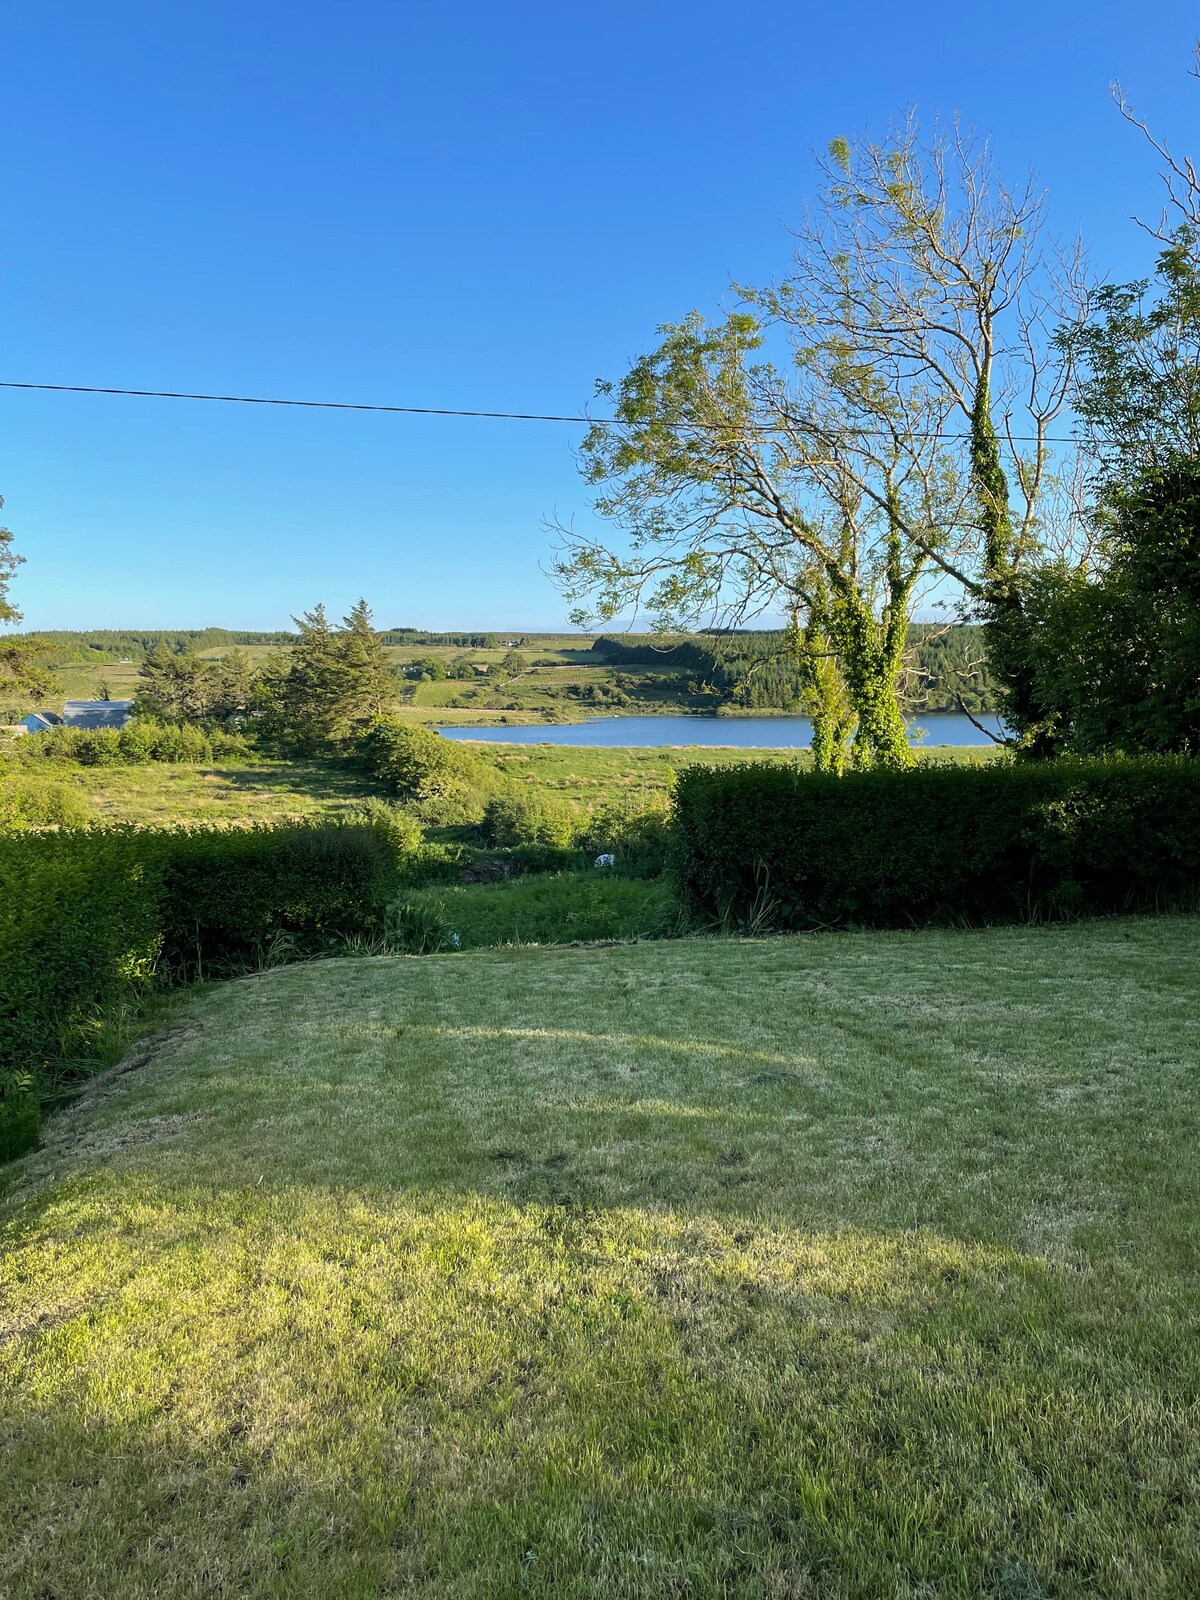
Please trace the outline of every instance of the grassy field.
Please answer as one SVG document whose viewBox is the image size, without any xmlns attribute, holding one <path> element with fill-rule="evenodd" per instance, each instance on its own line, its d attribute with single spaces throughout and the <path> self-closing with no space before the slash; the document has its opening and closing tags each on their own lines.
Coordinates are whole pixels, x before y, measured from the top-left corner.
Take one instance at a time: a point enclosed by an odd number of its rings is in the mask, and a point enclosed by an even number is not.
<svg viewBox="0 0 1200 1600">
<path fill-rule="evenodd" d="M 98 821 L 113 824 L 129 822 L 150 825 L 223 822 L 242 823 L 305 816 L 342 814 L 359 806 L 367 796 L 380 793 L 379 786 L 347 765 L 317 762 L 262 760 L 209 766 L 155 763 L 132 767 L 86 768 L 56 762 L 19 769 L 76 788 L 85 795 Z M 499 745 L 470 742 L 469 748 L 505 776 L 536 789 L 552 791 L 590 808 L 612 802 L 651 805 L 668 791 L 677 772 L 689 764 L 731 765 L 760 760 L 809 764 L 808 752 L 693 748 L 593 749 L 542 745 Z M 993 759 L 990 750 L 941 750 L 920 752 L 920 759 L 977 761 Z"/>
<path fill-rule="evenodd" d="M 365 797 L 378 793 L 378 786 L 364 775 L 323 763 L 261 761 L 234 765 L 199 766 L 152 763 L 141 766 L 101 768 L 49 762 L 19 769 L 14 776 L 32 775 L 75 788 L 85 795 L 98 823 L 110 825 L 133 823 L 149 826 L 280 821 L 286 818 L 344 814 L 360 806 Z M 0 771 L 0 788 L 6 776 Z"/>
<path fill-rule="evenodd" d="M 15 769 L 74 787 L 86 796 L 98 822 L 158 825 L 219 822 L 241 823 L 321 814 L 336 815 L 356 808 L 369 795 L 381 793 L 378 785 L 346 764 L 260 761 L 207 766 L 155 763 L 132 767 L 86 768 L 56 762 Z M 501 772 L 532 787 L 551 790 L 592 806 L 618 799 L 649 804 L 668 790 L 676 771 L 690 760 L 726 764 L 747 759 L 747 753 L 728 750 L 590 750 L 547 746 L 470 745 L 472 749 Z M 764 752 L 767 759 L 793 759 L 791 753 Z"/>
<path fill-rule="evenodd" d="M 726 941 L 323 962 L 180 997 L 166 1032 L 49 1128 L 46 1147 L 0 1175 L 5 1268 L 0 1310 L 0 1592 L 11 1598 L 148 1596 L 769 1597 L 773 1600 L 1187 1598 L 1200 1592 L 1200 1317 L 1196 974 L 1200 921 L 1167 918 L 1027 930 Z"/>
</svg>

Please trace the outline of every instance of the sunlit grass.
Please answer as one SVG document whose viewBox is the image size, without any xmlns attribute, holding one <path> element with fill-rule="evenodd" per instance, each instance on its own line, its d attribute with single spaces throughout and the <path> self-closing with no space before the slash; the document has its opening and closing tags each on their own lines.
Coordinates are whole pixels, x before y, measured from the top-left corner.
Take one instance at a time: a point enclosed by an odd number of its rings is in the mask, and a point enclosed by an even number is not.
<svg viewBox="0 0 1200 1600">
<path fill-rule="evenodd" d="M 1192 1596 L 1200 1587 L 1200 1289 L 1197 1274 L 1197 920 L 1166 919 L 1049 929 L 667 944 L 332 962 L 280 971 L 185 998 L 156 1057 L 50 1123 L 46 1149 L 3 1172 L 4 1293 L 0 1302 L 0 1594 L 34 1596 L 896 1596 Z"/>
</svg>

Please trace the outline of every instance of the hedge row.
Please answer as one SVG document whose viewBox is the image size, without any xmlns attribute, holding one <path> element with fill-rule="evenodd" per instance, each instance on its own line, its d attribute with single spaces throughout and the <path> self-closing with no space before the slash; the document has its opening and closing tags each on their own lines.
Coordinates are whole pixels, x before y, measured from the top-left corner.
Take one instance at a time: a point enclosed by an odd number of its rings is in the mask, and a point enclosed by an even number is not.
<svg viewBox="0 0 1200 1600">
<path fill-rule="evenodd" d="M 722 769 L 687 767 L 674 793 L 673 856 L 685 906 L 698 917 L 734 925 L 799 929 L 858 926 L 899 927 L 952 923 L 1014 922 L 1193 906 L 1200 902 L 1200 762 L 1170 757 L 968 767 L 927 765 L 905 772 L 869 772 L 835 778 L 767 764 Z"/>
<path fill-rule="evenodd" d="M 370 825 L 314 823 L 224 831 L 81 830 L 0 835 L 0 1160 L 37 1139 L 37 1107 L 94 1066 L 103 1020 L 115 1010 L 134 1001 L 154 976 L 166 980 L 221 975 L 259 964 L 283 946 L 289 954 L 312 953 L 340 935 L 357 933 L 380 922 L 394 874 L 393 852 Z"/>
<path fill-rule="evenodd" d="M 46 761 L 71 762 L 86 766 L 140 765 L 152 762 L 193 764 L 244 758 L 252 751 L 249 741 L 238 732 L 220 729 L 206 729 L 190 724 L 160 722 L 155 718 L 141 717 L 130 720 L 123 728 L 86 728 L 64 725 L 16 739 L 7 750 L 9 760 L 25 765 Z"/>
</svg>

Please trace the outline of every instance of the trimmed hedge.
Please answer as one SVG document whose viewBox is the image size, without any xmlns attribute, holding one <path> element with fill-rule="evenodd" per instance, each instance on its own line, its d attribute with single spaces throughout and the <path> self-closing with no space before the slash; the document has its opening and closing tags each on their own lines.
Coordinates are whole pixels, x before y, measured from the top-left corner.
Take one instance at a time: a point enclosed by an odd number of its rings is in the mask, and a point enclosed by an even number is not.
<svg viewBox="0 0 1200 1600">
<path fill-rule="evenodd" d="M 37 1139 L 35 1108 L 95 1065 L 105 1016 L 135 1001 L 154 976 L 167 981 L 245 971 L 277 957 L 319 953 L 338 938 L 380 925 L 396 874 L 393 852 L 371 825 L 321 822 L 231 830 L 150 831 L 93 829 L 0 835 L 0 1159 Z"/>
<path fill-rule="evenodd" d="M 60 1082 L 80 1074 L 96 1056 L 98 1028 L 107 1007 L 130 1000 L 147 981 L 159 950 L 156 873 L 148 872 L 136 836 L 128 832 L 67 832 L 0 835 L 0 1160 L 37 1141 L 39 1101 L 52 1098 Z"/>
<path fill-rule="evenodd" d="M 693 915 L 729 925 L 798 929 L 1037 921 L 1071 916 L 1190 908 L 1200 902 L 1200 762 L 1168 757 L 1123 760 L 1080 760 L 973 767 L 925 765 L 903 772 L 874 771 L 835 778 L 781 766 L 689 767 L 679 776 L 674 799 L 672 854 L 684 903 Z"/>
</svg>

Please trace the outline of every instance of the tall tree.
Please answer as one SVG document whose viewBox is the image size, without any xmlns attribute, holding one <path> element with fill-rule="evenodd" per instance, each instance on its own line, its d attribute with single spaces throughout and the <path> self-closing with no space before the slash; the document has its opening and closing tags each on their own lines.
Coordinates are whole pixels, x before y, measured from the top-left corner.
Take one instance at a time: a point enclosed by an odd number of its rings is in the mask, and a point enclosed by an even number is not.
<svg viewBox="0 0 1200 1600">
<path fill-rule="evenodd" d="M 349 740 L 357 738 L 368 726 L 386 713 L 396 700 L 396 685 L 385 655 L 380 636 L 373 626 L 371 611 L 365 599 L 361 597 L 344 619 L 339 641 L 342 685 L 337 715 L 337 730 L 340 737 Z"/>
<path fill-rule="evenodd" d="M 618 383 L 597 385 L 613 418 L 590 429 L 580 452 L 583 475 L 597 490 L 596 507 L 628 537 L 620 550 L 562 528 L 555 571 L 580 620 L 608 621 L 646 605 L 664 630 L 781 607 L 792 617 L 791 639 L 807 668 L 819 761 L 839 769 L 853 728 L 852 760 L 902 766 L 910 760 L 899 693 L 910 617 L 924 585 L 934 578 L 998 613 L 1018 614 L 1013 576 L 1040 541 L 1062 480 L 1051 459 L 1049 432 L 1064 403 L 1071 355 L 1051 339 L 1054 320 L 1079 318 L 1088 294 L 1079 256 L 1047 247 L 1041 237 L 1044 199 L 1031 183 L 1014 192 L 1001 182 L 987 148 L 954 125 L 923 143 L 911 119 L 882 142 L 837 140 L 823 161 L 817 202 L 798 230 L 792 269 L 768 288 L 737 286 L 741 304 L 717 323 L 694 316 L 662 329 L 663 341 Z"/>
<path fill-rule="evenodd" d="M 357 602 L 338 629 L 332 625 L 322 604 L 294 619 L 300 634 L 291 651 L 274 659 L 262 675 L 259 692 L 264 733 L 289 749 L 310 754 L 330 754 L 352 745 L 371 724 L 384 714 L 395 698 L 395 685 L 365 599 Z"/>
<path fill-rule="evenodd" d="M 44 665 L 45 645 L 36 639 L 21 639 L 10 637 L 0 637 L 0 684 L 35 703 L 41 702 L 54 691 L 54 679 Z M 21 621 L 21 613 L 8 598 L 10 582 L 16 570 L 26 560 L 13 549 L 13 535 L 7 527 L 0 527 L 0 625 L 11 625 Z M 0 497 L 0 510 L 4 503 Z"/>
<path fill-rule="evenodd" d="M 204 660 L 185 651 L 173 650 L 161 639 L 144 657 L 138 672 L 139 684 L 134 706 L 137 714 L 177 722 L 200 721 L 208 714 L 210 706 L 211 671 Z"/>
<path fill-rule="evenodd" d="M 1043 563 L 1021 575 L 1022 612 L 1031 626 L 1013 640 L 1020 671 L 1037 685 L 1033 727 L 1014 717 L 1027 740 L 1087 752 L 1172 751 L 1200 755 L 1200 181 L 1190 158 L 1176 159 L 1134 113 L 1119 89 L 1114 92 L 1123 115 L 1144 133 L 1162 160 L 1167 206 L 1157 223 L 1146 226 L 1158 254 L 1152 277 L 1098 291 L 1095 314 L 1086 324 L 1062 330 L 1059 344 L 1070 353 L 1075 375 L 1071 399 L 1092 473 L 1094 539 L 1084 561 Z"/>
</svg>

